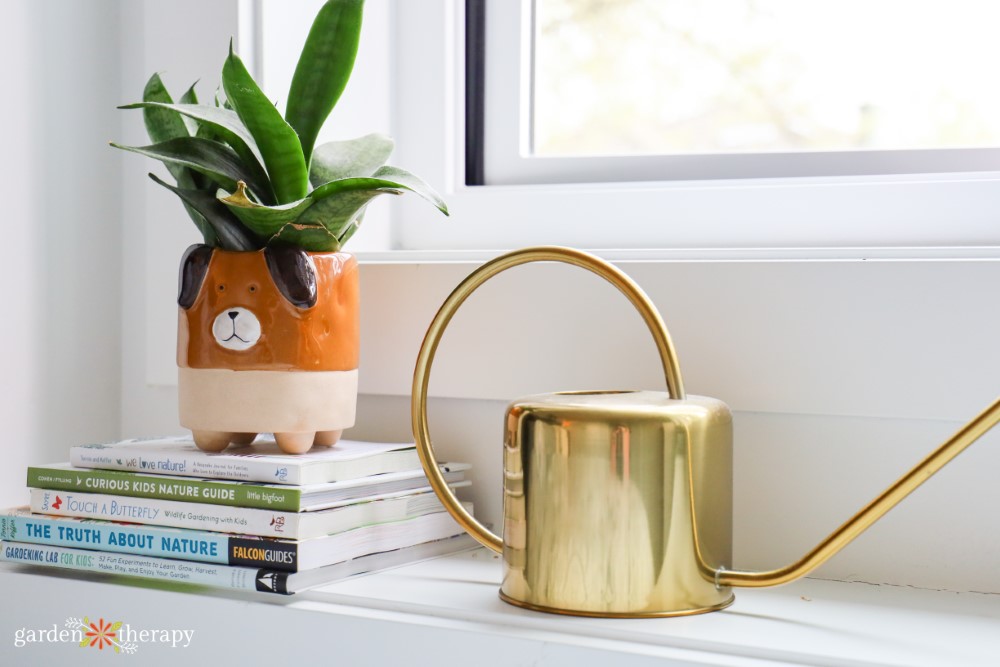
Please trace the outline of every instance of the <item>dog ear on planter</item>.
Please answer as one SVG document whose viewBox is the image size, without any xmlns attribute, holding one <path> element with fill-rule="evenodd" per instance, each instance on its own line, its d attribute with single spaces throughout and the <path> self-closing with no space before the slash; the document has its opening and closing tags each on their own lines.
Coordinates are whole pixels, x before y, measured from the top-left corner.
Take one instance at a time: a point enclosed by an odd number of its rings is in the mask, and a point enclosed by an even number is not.
<svg viewBox="0 0 1000 667">
<path fill-rule="evenodd" d="M 266 247 L 264 253 L 268 269 L 273 282 L 284 297 L 292 304 L 301 309 L 309 309 L 317 303 L 317 282 L 315 265 L 312 259 L 303 249 L 287 246 Z"/>
<path fill-rule="evenodd" d="M 214 251 L 212 247 L 202 244 L 196 244 L 191 246 L 185 251 L 180 264 L 178 303 L 185 310 L 190 309 L 196 300 L 208 271 L 209 265 Z"/>
</svg>

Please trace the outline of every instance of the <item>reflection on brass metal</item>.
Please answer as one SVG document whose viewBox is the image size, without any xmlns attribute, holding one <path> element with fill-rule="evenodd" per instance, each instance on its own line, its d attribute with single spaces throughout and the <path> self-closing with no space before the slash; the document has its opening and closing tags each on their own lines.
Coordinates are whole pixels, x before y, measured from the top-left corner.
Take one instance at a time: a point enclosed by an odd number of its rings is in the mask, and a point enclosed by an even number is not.
<svg viewBox="0 0 1000 667">
<path fill-rule="evenodd" d="M 618 617 L 678 616 L 722 609 L 734 600 L 730 586 L 770 586 L 795 580 L 826 561 L 1000 420 L 1000 399 L 796 564 L 766 573 L 731 570 L 732 502 L 732 423 L 729 409 L 717 399 L 685 395 L 678 363 L 665 325 L 648 297 L 624 273 L 596 257 L 568 248 L 540 247 L 511 252 L 484 265 L 463 281 L 445 301 L 427 332 L 417 360 L 412 393 L 413 430 L 423 467 L 438 497 L 456 520 L 483 545 L 503 554 L 502 600 L 528 609 L 585 616 Z M 437 467 L 427 424 L 427 392 L 432 361 L 443 332 L 461 304 L 485 281 L 508 268 L 534 261 L 558 261 L 585 268 L 611 282 L 638 308 L 658 347 L 669 393 L 642 391 L 575 391 L 519 398 L 508 407 L 503 437 L 504 492 L 503 539 L 493 534 L 462 508 Z"/>
<path fill-rule="evenodd" d="M 501 589 L 505 598 L 536 607 L 598 615 L 654 616 L 702 611 L 727 605 L 733 594 L 704 576 L 696 556 L 699 552 L 711 571 L 731 562 L 732 450 L 730 413 L 721 401 L 689 395 L 685 401 L 673 400 L 663 393 L 645 391 L 628 393 L 550 394 L 520 398 L 508 407 L 504 440 L 504 575 Z M 713 516 L 715 520 L 699 522 L 696 532 L 693 516 Z M 692 486 L 700 490 L 692 507 Z"/>
</svg>

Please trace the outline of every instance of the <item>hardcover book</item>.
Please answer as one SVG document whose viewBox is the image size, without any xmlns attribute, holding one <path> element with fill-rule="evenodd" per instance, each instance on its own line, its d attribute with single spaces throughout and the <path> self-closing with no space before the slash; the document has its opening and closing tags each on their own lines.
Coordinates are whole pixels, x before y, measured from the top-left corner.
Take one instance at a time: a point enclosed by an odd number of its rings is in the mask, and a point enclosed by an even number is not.
<svg viewBox="0 0 1000 667">
<path fill-rule="evenodd" d="M 413 443 L 378 443 L 341 440 L 332 448 L 315 447 L 307 453 L 292 456 L 282 453 L 271 435 L 258 436 L 253 444 L 239 447 L 231 446 L 222 452 L 212 453 L 199 450 L 190 437 L 139 439 L 107 444 L 96 444 L 72 447 L 70 451 L 70 463 L 77 467 L 127 471 L 203 478 L 266 482 L 291 485 L 305 485 L 346 480 L 378 474 L 419 469 L 420 463 Z"/>
<path fill-rule="evenodd" d="M 180 528 L 292 539 L 307 539 L 346 531 L 368 525 L 396 521 L 441 511 L 442 506 L 429 486 L 416 490 L 367 498 L 363 500 L 343 501 L 327 509 L 300 513 L 152 499 L 134 498 L 110 495 L 30 489 L 31 511 L 35 513 Z M 462 473 L 446 473 L 445 478 L 455 487 L 469 485 L 464 481 L 453 477 Z"/>
<path fill-rule="evenodd" d="M 381 553 L 371 554 L 351 560 L 295 573 L 263 568 L 254 568 L 187 561 L 128 554 L 110 553 L 65 547 L 49 546 L 19 542 L 0 541 L 0 561 L 89 572 L 138 577 L 174 583 L 206 585 L 230 589 L 289 594 L 356 575 L 390 568 L 474 548 L 477 544 L 470 536 L 464 534 Z"/>
<path fill-rule="evenodd" d="M 375 553 L 399 549 L 460 534 L 462 530 L 441 507 L 437 512 L 389 523 L 369 525 L 332 535 L 303 540 L 292 540 L 179 529 L 67 517 L 33 514 L 25 506 L 0 512 L 0 540 L 167 558 L 219 564 L 248 566 L 293 572 L 325 566 Z"/>
<path fill-rule="evenodd" d="M 338 505 L 344 501 L 410 490 L 427 486 L 427 479 L 419 465 L 414 469 L 334 482 L 294 486 L 279 484 L 241 482 L 80 468 L 61 463 L 28 467 L 27 484 L 30 488 L 112 494 L 124 496 L 297 512 L 317 510 Z M 450 482 L 461 480 L 460 474 L 470 467 L 466 464 L 440 464 Z"/>
</svg>

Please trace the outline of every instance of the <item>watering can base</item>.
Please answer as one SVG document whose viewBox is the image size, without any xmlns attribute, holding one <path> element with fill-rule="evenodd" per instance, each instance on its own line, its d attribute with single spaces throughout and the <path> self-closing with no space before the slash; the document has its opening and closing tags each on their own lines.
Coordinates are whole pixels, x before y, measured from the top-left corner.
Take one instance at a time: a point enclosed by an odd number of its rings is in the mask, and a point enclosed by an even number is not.
<svg viewBox="0 0 1000 667">
<path fill-rule="evenodd" d="M 509 604 L 529 610 L 553 614 L 595 618 L 657 618 L 696 615 L 722 610 L 730 606 L 735 601 L 735 595 L 731 595 L 725 600 L 715 605 L 695 608 L 674 610 L 657 610 L 653 611 L 647 610 L 631 612 L 606 612 L 558 608 L 539 605 L 527 602 L 510 597 L 501 590 L 499 594 L 500 599 Z"/>
</svg>

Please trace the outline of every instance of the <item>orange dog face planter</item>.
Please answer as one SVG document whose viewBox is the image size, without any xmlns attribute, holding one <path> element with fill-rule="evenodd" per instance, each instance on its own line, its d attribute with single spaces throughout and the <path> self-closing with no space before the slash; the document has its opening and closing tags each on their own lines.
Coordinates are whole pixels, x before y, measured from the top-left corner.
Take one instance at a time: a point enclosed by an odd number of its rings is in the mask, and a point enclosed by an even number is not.
<svg viewBox="0 0 1000 667">
<path fill-rule="evenodd" d="M 192 430 L 197 447 L 207 451 L 220 451 L 231 443 L 243 444 L 251 441 L 258 432 L 273 432 L 282 451 L 302 453 L 314 445 L 334 445 L 343 430 L 355 424 L 359 346 L 359 289 L 357 260 L 345 253 L 311 253 L 293 248 L 276 247 L 253 252 L 232 252 L 195 244 L 187 250 L 181 262 L 178 343 L 180 424 Z"/>
</svg>

